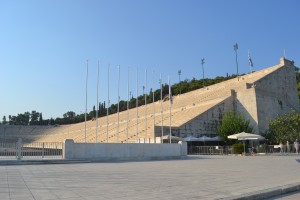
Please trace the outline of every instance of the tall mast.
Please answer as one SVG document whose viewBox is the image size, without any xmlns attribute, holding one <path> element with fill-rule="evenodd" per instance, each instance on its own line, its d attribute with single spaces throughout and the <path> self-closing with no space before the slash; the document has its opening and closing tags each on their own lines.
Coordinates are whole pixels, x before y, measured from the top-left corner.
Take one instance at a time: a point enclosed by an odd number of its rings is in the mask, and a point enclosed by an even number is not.
<svg viewBox="0 0 300 200">
<path fill-rule="evenodd" d="M 99 106 L 99 102 L 98 97 L 99 99 L 98 95 L 99 83 L 99 60 L 98 63 L 98 68 L 97 83 L 97 99 L 96 103 L 97 107 L 96 114 L 96 144 L 98 141 L 98 118 Z"/>
<path fill-rule="evenodd" d="M 86 128 L 87 114 L 87 91 L 88 77 L 88 59 L 87 61 L 87 68 L 85 69 L 87 69 L 86 73 L 87 71 L 86 76 L 86 97 L 85 112 L 85 126 L 84 137 L 84 141 L 86 144 Z"/>
</svg>

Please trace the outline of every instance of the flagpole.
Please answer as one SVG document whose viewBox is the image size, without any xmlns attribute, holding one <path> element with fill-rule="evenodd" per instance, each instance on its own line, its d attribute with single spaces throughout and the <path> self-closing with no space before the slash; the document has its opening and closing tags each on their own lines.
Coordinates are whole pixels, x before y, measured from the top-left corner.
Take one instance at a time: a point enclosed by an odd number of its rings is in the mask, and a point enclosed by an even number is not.
<svg viewBox="0 0 300 200">
<path fill-rule="evenodd" d="M 109 97 L 109 75 L 110 65 L 108 65 L 108 92 L 107 96 L 108 94 L 107 99 L 107 119 L 106 134 L 106 143 L 108 143 L 108 123 L 109 109 L 110 102 Z"/>
<path fill-rule="evenodd" d="M 84 143 L 86 143 L 86 127 L 87 113 L 87 90 L 88 76 L 88 59 L 87 61 L 87 66 L 86 81 L 86 98 L 85 113 L 85 124 L 84 139 Z"/>
<path fill-rule="evenodd" d="M 138 141 L 138 68 L 137 66 L 136 75 L 136 133 L 137 143 Z"/>
<path fill-rule="evenodd" d="M 204 59 L 203 57 L 201 60 L 203 74 L 203 89 L 205 87 L 204 78 L 204 62 L 205 64 Z"/>
<path fill-rule="evenodd" d="M 147 68 L 145 71 L 145 138 L 144 143 L 146 142 L 147 136 Z"/>
<path fill-rule="evenodd" d="M 155 102 L 154 87 L 154 81 L 155 73 L 153 69 L 152 84 L 152 90 L 153 102 L 152 100 L 153 106 L 153 117 L 154 131 L 154 143 L 156 143 L 155 128 Z"/>
<path fill-rule="evenodd" d="M 160 95 L 161 99 L 160 103 L 161 111 L 161 119 L 162 123 L 161 130 L 161 143 L 163 143 L 163 114 L 162 99 L 162 76 L 160 73 Z"/>
<path fill-rule="evenodd" d="M 127 93 L 128 97 L 127 102 L 127 117 L 126 132 L 126 143 L 128 143 L 128 128 L 129 114 L 129 101 L 130 97 L 129 88 L 129 74 L 130 76 L 129 72 L 130 74 L 129 68 L 130 68 L 128 65 L 128 76 L 127 89 Z"/>
<path fill-rule="evenodd" d="M 99 81 L 99 60 L 98 62 L 98 68 L 97 83 L 97 102 L 96 100 L 97 104 L 96 119 L 96 144 L 98 141 L 98 116 L 99 108 L 98 95 Z"/>
<path fill-rule="evenodd" d="M 249 50 L 248 51 L 248 60 L 251 74 L 253 72 L 252 67 L 253 67 L 253 63 L 251 58 Z"/>
<path fill-rule="evenodd" d="M 120 98 L 119 94 L 120 80 L 120 65 L 118 65 L 118 101 L 117 114 L 118 112 L 117 116 L 118 120 L 117 125 L 117 131 L 116 129 L 117 133 L 117 135 L 116 133 L 117 137 L 117 144 L 119 141 L 119 106 Z"/>
<path fill-rule="evenodd" d="M 170 129 L 170 141 L 169 141 L 171 145 L 171 138 L 172 134 L 171 133 L 172 133 L 171 122 L 171 116 L 172 102 L 172 96 L 171 89 L 170 80 L 170 76 L 168 76 L 169 88 L 169 102 L 170 110 L 169 108 L 170 112 L 170 118 L 169 116 L 170 120 L 170 128 L 169 126 Z"/>
</svg>

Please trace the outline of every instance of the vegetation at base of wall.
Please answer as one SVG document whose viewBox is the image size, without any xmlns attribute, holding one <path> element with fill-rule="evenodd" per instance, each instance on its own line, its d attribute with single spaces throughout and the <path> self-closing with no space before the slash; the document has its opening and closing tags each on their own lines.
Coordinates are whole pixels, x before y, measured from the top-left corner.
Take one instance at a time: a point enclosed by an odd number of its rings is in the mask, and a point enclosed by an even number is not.
<svg viewBox="0 0 300 200">
<path fill-rule="evenodd" d="M 269 128 L 268 132 L 264 135 L 267 140 L 268 143 L 274 144 L 278 144 L 281 142 L 285 143 L 287 141 L 292 142 L 296 140 L 294 139 L 300 139 L 300 114 L 293 110 L 290 110 L 290 111 L 284 114 L 285 115 L 278 116 L 274 119 L 269 121 Z"/>
<path fill-rule="evenodd" d="M 232 145 L 234 155 L 235 154 L 242 154 L 244 151 L 244 144 L 242 143 L 236 143 Z"/>
<path fill-rule="evenodd" d="M 245 120 L 243 115 L 235 113 L 236 112 L 225 112 L 222 117 L 222 124 L 217 127 L 217 131 L 220 137 L 225 141 L 231 141 L 226 137 L 229 135 L 230 135 L 242 132 L 244 131 L 245 132 L 250 133 L 253 131 L 253 127 L 251 126 L 250 125 L 250 120 Z"/>
</svg>

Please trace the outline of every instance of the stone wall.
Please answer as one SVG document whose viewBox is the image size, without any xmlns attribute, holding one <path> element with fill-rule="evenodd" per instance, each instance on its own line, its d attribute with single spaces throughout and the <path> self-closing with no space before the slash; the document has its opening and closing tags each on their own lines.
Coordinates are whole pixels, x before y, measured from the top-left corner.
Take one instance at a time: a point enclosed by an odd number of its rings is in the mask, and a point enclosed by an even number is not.
<svg viewBox="0 0 300 200">
<path fill-rule="evenodd" d="M 241 113 L 244 117 L 246 119 L 250 121 L 250 124 L 253 128 L 253 132 L 256 133 L 258 132 L 258 117 L 257 110 L 256 93 L 254 87 L 254 85 L 250 83 L 244 83 L 241 88 L 235 90 L 234 101 L 234 109 L 237 113 Z"/>
<path fill-rule="evenodd" d="M 180 142 L 176 144 L 156 144 L 134 143 L 74 143 L 74 141 L 69 139 L 65 141 L 63 152 L 64 159 L 81 159 L 86 160 L 109 161 L 113 161 L 136 160 L 150 160 L 173 159 L 179 159 L 187 155 L 187 144 L 184 142 Z"/>
<path fill-rule="evenodd" d="M 255 89 L 257 105 L 258 121 L 258 125 L 259 133 L 264 133 L 268 128 L 269 121 L 274 118 L 278 115 L 282 115 L 292 109 L 299 111 L 299 101 L 297 91 L 297 85 L 296 81 L 295 70 L 293 62 L 286 60 L 282 58 L 280 65 L 285 65 L 267 76 L 255 82 Z"/>
<path fill-rule="evenodd" d="M 177 130 L 175 129 L 176 132 L 172 133 L 173 135 L 184 138 L 185 137 L 189 136 L 200 137 L 204 135 L 213 137 L 217 135 L 216 130 L 217 126 L 221 123 L 223 113 L 228 111 L 232 111 L 233 109 L 233 97 L 231 96 L 222 102 L 216 105 L 212 108 L 201 114 L 195 118 L 186 123 L 179 127 L 178 128 Z"/>
</svg>

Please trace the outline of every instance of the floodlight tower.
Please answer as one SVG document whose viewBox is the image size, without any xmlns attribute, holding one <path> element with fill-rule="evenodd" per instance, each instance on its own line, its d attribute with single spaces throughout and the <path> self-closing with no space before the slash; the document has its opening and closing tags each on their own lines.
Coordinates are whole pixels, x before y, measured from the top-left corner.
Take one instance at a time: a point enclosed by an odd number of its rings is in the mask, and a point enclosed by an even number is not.
<svg viewBox="0 0 300 200">
<path fill-rule="evenodd" d="M 205 85 L 204 82 L 204 67 L 205 59 L 203 57 L 201 60 L 202 69 L 203 75 L 203 89 Z"/>
<path fill-rule="evenodd" d="M 234 50 L 236 54 L 236 59 L 237 71 L 237 75 L 239 81 L 239 77 L 238 66 L 238 62 L 237 55 L 238 45 L 236 42 L 233 46 Z"/>
<path fill-rule="evenodd" d="M 180 78 L 181 74 L 181 70 L 178 71 L 179 81 L 179 85 L 180 93 L 181 95 L 181 83 L 180 85 L 181 79 Z"/>
</svg>

